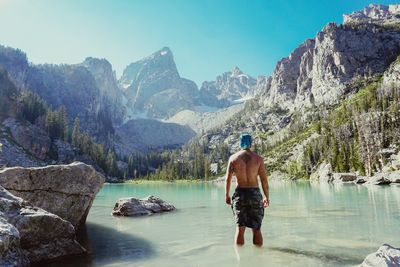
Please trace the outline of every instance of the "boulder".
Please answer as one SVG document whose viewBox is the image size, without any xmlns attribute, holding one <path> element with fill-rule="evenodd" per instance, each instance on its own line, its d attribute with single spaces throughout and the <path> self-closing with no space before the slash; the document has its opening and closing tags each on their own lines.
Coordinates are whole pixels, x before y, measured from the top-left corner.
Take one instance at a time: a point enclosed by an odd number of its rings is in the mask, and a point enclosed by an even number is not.
<svg viewBox="0 0 400 267">
<path fill-rule="evenodd" d="M 357 178 L 355 182 L 357 184 L 362 184 L 366 182 L 368 181 L 366 180 L 368 180 L 366 176 L 357 176 Z"/>
<path fill-rule="evenodd" d="M 368 185 L 387 185 L 391 183 L 391 180 L 388 179 L 388 174 L 386 173 L 376 173 L 374 176 L 370 177 L 368 181 L 365 183 L 363 184 Z"/>
<path fill-rule="evenodd" d="M 400 183 L 400 171 L 394 171 L 396 172 L 392 172 L 388 173 L 387 177 L 388 179 L 389 181 L 390 179 L 391 183 Z"/>
<path fill-rule="evenodd" d="M 330 163 L 326 163 L 324 162 L 320 164 L 318 168 L 315 172 L 311 174 L 310 179 L 311 181 L 328 182 L 332 182 L 332 168 Z"/>
<path fill-rule="evenodd" d="M 351 182 L 352 182 L 356 181 L 357 177 L 356 174 L 352 173 L 333 173 L 332 177 L 332 181 L 336 183 Z"/>
<path fill-rule="evenodd" d="M 113 210 L 112 215 L 121 216 L 136 216 L 151 215 L 155 213 L 168 212 L 176 209 L 174 206 L 154 196 L 149 196 L 143 199 L 131 198 L 125 198 L 119 199 L 115 205 Z"/>
<path fill-rule="evenodd" d="M 80 162 L 75 162 L 68 165 L 52 165 L 44 167 L 26 168 L 19 167 L 7 168 L 0 171 L 0 185 L 15 195 L 22 198 L 34 205 L 53 213 L 70 222 L 75 228 L 81 226 L 85 221 L 90 208 L 97 193 L 100 189 L 105 180 L 103 176 L 97 172 L 90 166 Z"/>
<path fill-rule="evenodd" d="M 87 252 L 76 240 L 75 235 L 75 230 L 72 224 L 56 215 L 50 213 L 42 209 L 33 206 L 21 198 L 15 196 L 0 186 L 0 238 L 2 242 L 0 242 L 0 251 L 1 255 L 0 262 L 0 266 L 26 266 L 30 263 L 40 262 L 70 255 L 77 255 Z"/>
<path fill-rule="evenodd" d="M 1 212 L 0 217 L 0 266 L 29 266 L 29 260 L 24 254 L 21 248 L 20 243 L 20 235 L 18 230 L 12 224 L 8 223 Z"/>
<path fill-rule="evenodd" d="M 387 267 L 396 267 L 400 266 L 400 250 L 399 248 L 395 248 L 387 244 L 384 244 L 375 252 L 368 255 L 364 260 L 361 265 L 361 267 L 370 267 L 374 266 Z"/>
</svg>

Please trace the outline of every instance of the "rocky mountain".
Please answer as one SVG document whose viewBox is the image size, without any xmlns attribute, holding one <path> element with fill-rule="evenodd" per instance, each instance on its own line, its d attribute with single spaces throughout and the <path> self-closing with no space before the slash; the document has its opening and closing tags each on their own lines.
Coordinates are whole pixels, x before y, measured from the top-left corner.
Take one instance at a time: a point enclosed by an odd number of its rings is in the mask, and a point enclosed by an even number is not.
<svg viewBox="0 0 400 267">
<path fill-rule="evenodd" d="M 399 5 L 384 6 L 380 5 L 370 5 L 362 11 L 348 15 L 344 15 L 344 23 L 339 25 L 335 23 L 330 23 L 312 39 L 307 40 L 293 51 L 288 57 L 284 58 L 278 62 L 272 75 L 268 78 L 262 77 L 257 81 L 256 91 L 261 93 L 263 106 L 270 107 L 277 105 L 283 109 L 287 109 L 292 111 L 320 105 L 333 105 L 348 94 L 355 91 L 349 91 L 353 84 L 359 80 L 374 74 L 382 74 L 390 64 L 396 59 L 400 52 L 400 34 L 399 29 L 400 17 L 398 9 Z"/>
<path fill-rule="evenodd" d="M 219 107 L 227 107 L 242 100 L 247 97 L 251 96 L 254 92 L 255 87 L 257 83 L 256 79 L 255 79 L 248 75 L 243 73 L 237 66 L 230 72 L 226 72 L 221 75 L 217 77 L 215 81 L 207 82 L 203 82 L 203 83 L 200 89 L 200 96 L 203 104 L 208 106 Z"/>
<path fill-rule="evenodd" d="M 318 33 L 314 39 L 308 39 L 298 47 L 288 56 L 278 62 L 272 75 L 268 77 L 260 76 L 254 89 L 259 95 L 247 105 L 243 112 L 236 115 L 223 126 L 204 135 L 201 139 L 211 148 L 217 144 L 224 143 L 228 145 L 233 153 L 238 147 L 237 138 L 240 133 L 246 131 L 255 135 L 257 148 L 267 154 L 273 169 L 288 170 L 292 160 L 297 164 L 301 165 L 297 159 L 303 155 L 304 147 L 318 136 L 312 126 L 316 121 L 322 123 L 323 119 L 331 113 L 341 116 L 335 108 L 341 103 L 346 103 L 352 99 L 364 99 L 358 101 L 370 101 L 365 99 L 365 94 L 372 94 L 371 99 L 376 97 L 374 89 L 382 76 L 385 84 L 395 84 L 397 71 L 396 66 L 389 67 L 400 54 L 400 27 L 399 5 L 371 5 L 363 10 L 349 15 L 344 15 L 344 24 L 329 23 Z M 354 146 L 359 146 L 363 139 L 355 142 Z M 362 127 L 366 127 L 369 122 L 365 122 Z M 340 143 L 342 139 L 338 137 L 336 141 Z M 359 155 L 364 155 L 360 149 Z M 361 90 L 360 96 L 356 93 Z"/>
<path fill-rule="evenodd" d="M 394 23 L 398 23 L 400 18 L 400 5 L 387 5 L 371 4 L 360 11 L 354 12 L 351 14 L 346 14 L 343 16 L 344 24 L 357 23 L 372 23 L 382 25 L 389 25 Z"/>
<path fill-rule="evenodd" d="M 181 110 L 190 108 L 199 104 L 198 95 L 198 89 L 195 83 L 187 79 L 181 78 L 176 67 L 171 50 L 166 47 L 139 61 L 132 63 L 126 67 L 121 78 L 120 77 L 119 83 L 124 92 L 127 99 L 127 106 L 132 109 L 135 113 L 145 113 L 152 118 L 165 118 L 173 115 Z"/>
<path fill-rule="evenodd" d="M 103 75 L 96 73 L 95 60 L 86 60 L 83 64 L 67 65 L 53 65 L 49 64 L 37 65 L 29 63 L 26 54 L 19 50 L 8 47 L 0 46 L 0 64 L 7 72 L 9 77 L 18 89 L 31 91 L 37 93 L 48 105 L 54 109 L 58 109 L 62 106 L 66 107 L 68 113 L 68 117 L 72 120 L 76 117 L 80 119 L 85 130 L 94 135 L 108 134 L 100 131 L 112 131 L 111 121 L 117 124 L 123 121 L 124 112 L 117 98 L 115 98 L 111 92 L 116 88 L 110 89 L 109 83 L 116 85 L 116 80 L 110 68 L 107 70 L 107 63 L 103 63 L 103 68 L 107 73 L 103 72 Z M 97 67 L 97 71 L 101 72 L 101 67 Z"/>
<path fill-rule="evenodd" d="M 119 87 L 115 72 L 112 68 L 112 65 L 105 59 L 101 59 L 89 57 L 84 60 L 84 62 L 77 65 L 81 65 L 84 67 L 92 74 L 101 95 L 101 100 L 104 102 L 103 105 L 106 105 L 106 109 L 111 113 L 115 123 L 118 125 L 122 123 L 126 116 L 126 108 L 123 104 L 123 100 L 124 96 L 122 92 Z"/>
</svg>

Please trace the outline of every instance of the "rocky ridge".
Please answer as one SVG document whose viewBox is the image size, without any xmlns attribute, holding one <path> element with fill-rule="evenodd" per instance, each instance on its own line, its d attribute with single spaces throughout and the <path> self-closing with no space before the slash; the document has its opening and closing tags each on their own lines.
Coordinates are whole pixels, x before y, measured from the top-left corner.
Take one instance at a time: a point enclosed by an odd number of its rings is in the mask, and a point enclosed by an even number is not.
<svg viewBox="0 0 400 267">
<path fill-rule="evenodd" d="M 257 81 L 252 77 L 244 73 L 236 66 L 232 71 L 223 73 L 222 75 L 217 76 L 215 81 L 207 82 L 209 81 L 203 82 L 203 83 L 200 89 L 200 95 L 202 103 L 208 106 L 219 107 L 227 107 L 240 100 L 253 95 Z"/>
</svg>

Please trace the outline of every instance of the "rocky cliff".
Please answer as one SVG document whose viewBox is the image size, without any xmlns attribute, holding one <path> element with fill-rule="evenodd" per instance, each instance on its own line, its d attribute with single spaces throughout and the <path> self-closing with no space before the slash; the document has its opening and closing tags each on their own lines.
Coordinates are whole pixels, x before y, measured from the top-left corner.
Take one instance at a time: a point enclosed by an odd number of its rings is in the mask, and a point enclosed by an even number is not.
<svg viewBox="0 0 400 267">
<path fill-rule="evenodd" d="M 297 48 L 287 57 L 278 62 L 272 75 L 267 81 L 263 80 L 259 81 L 258 90 L 263 92 L 265 106 L 278 105 L 285 109 L 298 110 L 315 105 L 333 105 L 348 94 L 353 83 L 360 79 L 376 74 L 382 74 L 393 60 L 397 58 L 400 51 L 400 31 L 396 26 L 400 21 L 397 17 L 398 5 L 385 6 L 379 5 L 371 5 L 363 11 L 344 16 L 344 23 L 339 25 L 330 23 L 312 39 L 307 40 Z"/>
<path fill-rule="evenodd" d="M 244 73 L 236 66 L 231 72 L 226 72 L 219 76 L 217 76 L 215 81 L 207 82 L 203 83 L 200 89 L 200 96 L 203 104 L 208 106 L 221 107 L 226 107 L 231 105 L 236 102 L 241 101 L 245 98 L 251 96 L 254 92 L 256 84 L 256 79 Z"/>
<path fill-rule="evenodd" d="M 171 50 L 166 47 L 139 61 L 132 63 L 126 67 L 120 80 L 119 81 L 120 85 L 123 89 L 127 99 L 127 106 L 137 113 L 145 112 L 149 117 L 158 118 L 163 118 L 171 116 L 181 110 L 186 109 L 198 104 L 198 89 L 195 83 L 189 80 L 180 77 L 175 64 Z"/>
<path fill-rule="evenodd" d="M 398 87 L 398 64 L 392 64 L 400 54 L 400 32 L 398 11 L 399 5 L 384 6 L 380 5 L 370 5 L 365 10 L 344 16 L 344 24 L 329 23 L 312 39 L 308 39 L 298 47 L 287 57 L 278 62 L 272 75 L 268 77 L 260 76 L 254 90 L 259 96 L 247 103 L 244 111 L 236 115 L 223 126 L 205 134 L 202 138 L 210 149 L 218 144 L 226 143 L 234 153 L 238 148 L 238 135 L 242 132 L 250 132 L 255 136 L 256 148 L 267 156 L 269 168 L 289 172 L 297 169 L 302 163 L 298 160 L 303 156 L 304 148 L 308 144 L 315 149 L 318 127 L 314 128 L 319 123 L 333 123 L 327 114 L 334 113 L 330 116 L 343 116 L 340 103 L 353 103 L 354 99 L 361 101 L 382 101 L 382 96 L 378 96 L 375 89 L 389 92 L 388 101 L 396 101 L 397 94 L 392 92 Z M 377 126 L 368 120 L 357 122 L 354 114 L 346 115 L 354 119 L 361 134 L 379 131 L 377 137 L 386 135 L 395 138 L 395 133 L 389 132 L 389 127 L 397 127 L 397 116 L 395 112 L 387 113 L 385 109 L 374 112 L 367 112 L 359 118 L 372 117 L 376 121 L 382 116 L 392 117 L 385 134 L 381 133 Z M 359 157 L 367 157 L 359 143 L 366 146 L 364 136 L 356 142 L 354 139 L 357 134 L 349 123 L 333 129 L 337 132 L 337 143 L 344 139 L 353 141 Z M 376 153 L 387 146 L 389 141 L 379 141 L 381 146 Z M 349 110 L 354 108 L 354 104 L 349 104 Z M 389 102 L 382 107 L 387 107 Z"/>
</svg>

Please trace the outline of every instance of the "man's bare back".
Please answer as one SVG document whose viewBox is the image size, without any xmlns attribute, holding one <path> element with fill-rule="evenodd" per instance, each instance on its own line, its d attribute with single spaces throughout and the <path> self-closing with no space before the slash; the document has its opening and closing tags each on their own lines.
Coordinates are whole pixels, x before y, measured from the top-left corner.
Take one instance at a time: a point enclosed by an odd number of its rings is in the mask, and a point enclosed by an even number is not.
<svg viewBox="0 0 400 267">
<path fill-rule="evenodd" d="M 257 178 L 260 167 L 263 163 L 262 158 L 258 155 L 250 150 L 242 150 L 232 155 L 229 162 L 236 177 L 238 187 L 258 187 L 258 180 Z"/>
<path fill-rule="evenodd" d="M 253 244 L 260 246 L 263 244 L 262 234 L 260 230 L 265 208 L 269 206 L 269 190 L 264 163 L 262 158 L 254 152 L 250 150 L 252 139 L 249 134 L 242 134 L 240 138 L 241 150 L 230 157 L 227 168 L 225 188 L 226 194 L 226 203 L 231 205 L 235 218 L 237 226 L 235 241 L 237 245 L 244 245 L 244 232 L 247 227 L 252 228 L 253 232 Z M 236 176 L 237 186 L 232 197 L 230 197 L 230 189 L 233 174 Z M 258 176 L 260 177 L 264 198 L 262 196 L 259 189 Z"/>
<path fill-rule="evenodd" d="M 229 196 L 232 175 L 234 174 L 236 178 L 237 187 L 242 188 L 258 188 L 259 186 L 257 177 L 260 176 L 261 183 L 264 195 L 263 203 L 266 208 L 269 204 L 269 192 L 268 183 L 266 175 L 266 171 L 262 157 L 257 154 L 249 149 L 245 149 L 239 151 L 231 156 L 229 160 L 228 165 L 226 177 L 226 200 L 227 204 L 231 204 L 230 194 Z"/>
</svg>

